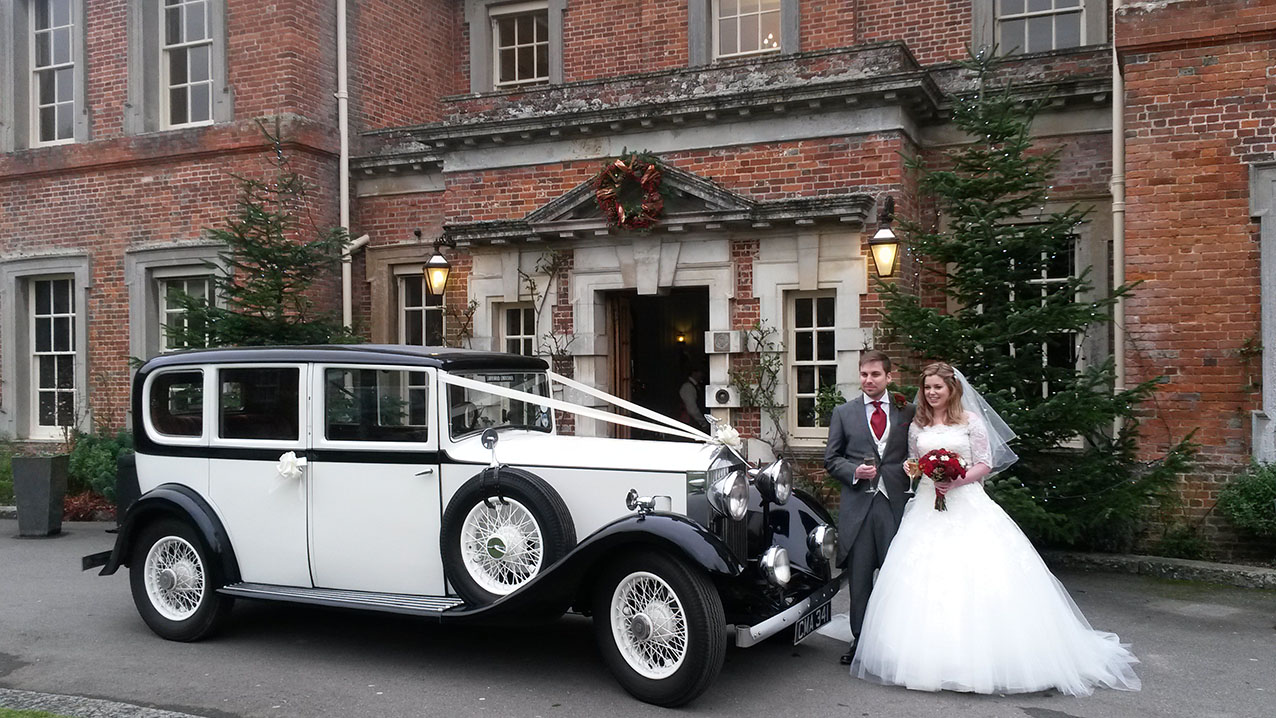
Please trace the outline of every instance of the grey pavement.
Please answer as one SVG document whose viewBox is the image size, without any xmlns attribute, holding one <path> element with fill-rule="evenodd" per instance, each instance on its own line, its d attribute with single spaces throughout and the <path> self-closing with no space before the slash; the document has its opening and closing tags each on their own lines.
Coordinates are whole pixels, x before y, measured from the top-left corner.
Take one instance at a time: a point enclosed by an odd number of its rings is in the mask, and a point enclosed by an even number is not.
<svg viewBox="0 0 1276 718">
<path fill-rule="evenodd" d="M 16 521 L 0 519 L 0 690 L 0 706 L 16 706 L 33 693 L 119 703 L 116 713 L 91 713 L 111 706 L 101 703 L 46 704 L 45 710 L 84 716 L 162 716 L 147 710 L 215 717 L 246 716 L 658 716 L 670 712 L 633 701 L 618 687 L 597 658 L 589 621 L 576 615 L 542 626 L 467 628 L 437 625 L 416 619 L 245 601 L 237 604 L 225 633 L 194 645 L 164 641 L 148 631 L 133 608 L 125 572 L 107 578 L 79 570 L 79 556 L 110 547 L 109 524 L 67 524 L 64 537 L 16 540 Z M 819 634 L 796 648 L 782 637 L 750 649 L 729 649 L 722 674 L 704 695 L 678 712 L 694 716 L 945 716 L 1040 718 L 1160 717 L 1269 718 L 1276 713 L 1276 592 L 1183 581 L 1133 573 L 1084 571 L 1063 567 L 1057 573 L 1094 627 L 1117 632 L 1140 658 L 1141 693 L 1102 690 L 1087 698 L 1063 697 L 1051 692 L 1012 696 L 919 693 L 852 680 L 836 660 L 844 646 Z M 834 610 L 846 611 L 844 593 Z"/>
</svg>

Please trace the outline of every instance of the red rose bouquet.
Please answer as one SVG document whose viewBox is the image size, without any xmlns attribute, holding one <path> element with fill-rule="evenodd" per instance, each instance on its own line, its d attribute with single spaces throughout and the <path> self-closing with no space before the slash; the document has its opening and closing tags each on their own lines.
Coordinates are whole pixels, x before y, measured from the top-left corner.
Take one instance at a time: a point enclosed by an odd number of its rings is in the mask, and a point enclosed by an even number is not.
<svg viewBox="0 0 1276 718">
<path fill-rule="evenodd" d="M 934 506 L 937 511 L 946 511 L 945 495 L 938 490 L 938 485 L 965 477 L 967 468 L 966 463 L 957 453 L 942 448 L 928 452 L 919 459 L 919 467 L 923 476 L 930 478 L 937 486 L 936 497 Z"/>
</svg>

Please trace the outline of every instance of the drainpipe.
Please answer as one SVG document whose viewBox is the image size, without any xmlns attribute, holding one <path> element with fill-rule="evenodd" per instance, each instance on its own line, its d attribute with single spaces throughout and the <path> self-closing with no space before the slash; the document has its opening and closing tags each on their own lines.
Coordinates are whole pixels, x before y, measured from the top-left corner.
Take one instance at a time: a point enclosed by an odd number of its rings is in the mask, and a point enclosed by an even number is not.
<svg viewBox="0 0 1276 718">
<path fill-rule="evenodd" d="M 1110 184 L 1112 199 L 1112 236 L 1113 240 L 1112 285 L 1117 288 L 1125 283 L 1125 196 L 1124 85 L 1116 39 L 1117 15 L 1123 0 L 1112 0 L 1112 172 Z M 1122 297 L 1117 299 L 1113 312 L 1113 354 L 1115 369 L 1114 389 L 1118 392 L 1125 390 L 1126 363 L 1124 330 L 1125 324 L 1125 301 Z M 1119 432 L 1122 426 L 1122 420 L 1119 416 L 1115 422 L 1114 431 Z"/>
<path fill-rule="evenodd" d="M 340 227 L 348 232 L 350 227 L 349 186 L 349 140 L 348 115 L 347 18 L 346 0 L 336 0 L 337 42 L 337 90 L 335 94 L 338 108 L 339 154 L 339 217 Z M 352 272 L 351 255 L 355 249 L 367 243 L 368 236 L 364 235 L 347 246 L 342 255 L 342 315 L 343 325 L 348 328 L 352 326 Z"/>
</svg>

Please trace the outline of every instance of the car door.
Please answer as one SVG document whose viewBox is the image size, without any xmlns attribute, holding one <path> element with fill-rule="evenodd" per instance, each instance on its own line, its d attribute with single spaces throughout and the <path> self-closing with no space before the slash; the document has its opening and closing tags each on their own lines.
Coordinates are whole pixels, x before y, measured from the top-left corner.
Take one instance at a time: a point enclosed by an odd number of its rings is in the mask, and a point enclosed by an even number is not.
<svg viewBox="0 0 1276 718">
<path fill-rule="evenodd" d="M 290 452 L 301 458 L 308 442 L 305 384 L 309 375 L 307 363 L 264 363 L 218 366 L 216 382 L 216 426 L 211 442 L 209 474 L 210 496 L 227 530 L 244 582 L 311 587 L 306 529 L 307 479 L 305 470 L 280 472 L 281 458 Z"/>
<path fill-rule="evenodd" d="M 438 547 L 441 520 L 438 437 L 432 418 L 435 414 L 434 370 L 418 367 L 316 365 L 311 388 L 313 433 L 310 470 L 309 541 L 315 587 L 422 595 L 444 594 L 443 569 Z"/>
</svg>

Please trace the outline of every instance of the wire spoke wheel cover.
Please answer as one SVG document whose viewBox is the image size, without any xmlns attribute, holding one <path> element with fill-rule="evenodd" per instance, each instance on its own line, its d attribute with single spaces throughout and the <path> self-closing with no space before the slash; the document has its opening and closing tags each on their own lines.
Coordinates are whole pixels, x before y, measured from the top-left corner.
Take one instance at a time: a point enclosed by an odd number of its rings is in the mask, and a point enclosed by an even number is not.
<svg viewBox="0 0 1276 718">
<path fill-rule="evenodd" d="M 623 658 L 638 674 L 651 679 L 662 679 L 675 673 L 682 664 L 687 654 L 688 632 L 686 616 L 682 605 L 672 587 L 660 577 L 648 572 L 638 572 L 625 577 L 616 587 L 611 600 L 610 621 L 614 638 Z"/>
<path fill-rule="evenodd" d="M 192 545 L 181 537 L 168 536 L 153 544 L 147 554 L 144 565 L 144 578 L 147 595 L 155 609 L 165 618 L 174 621 L 181 621 L 190 618 L 198 609 L 203 599 L 206 588 L 205 569 L 198 553 Z"/>
<path fill-rule="evenodd" d="M 525 583 L 539 572 L 544 558 L 544 541 L 541 528 L 532 512 L 516 499 L 492 499 L 490 504 L 480 501 L 467 514 L 462 525 L 460 541 L 460 554 L 468 574 L 482 589 L 497 595 L 506 595 Z"/>
</svg>

